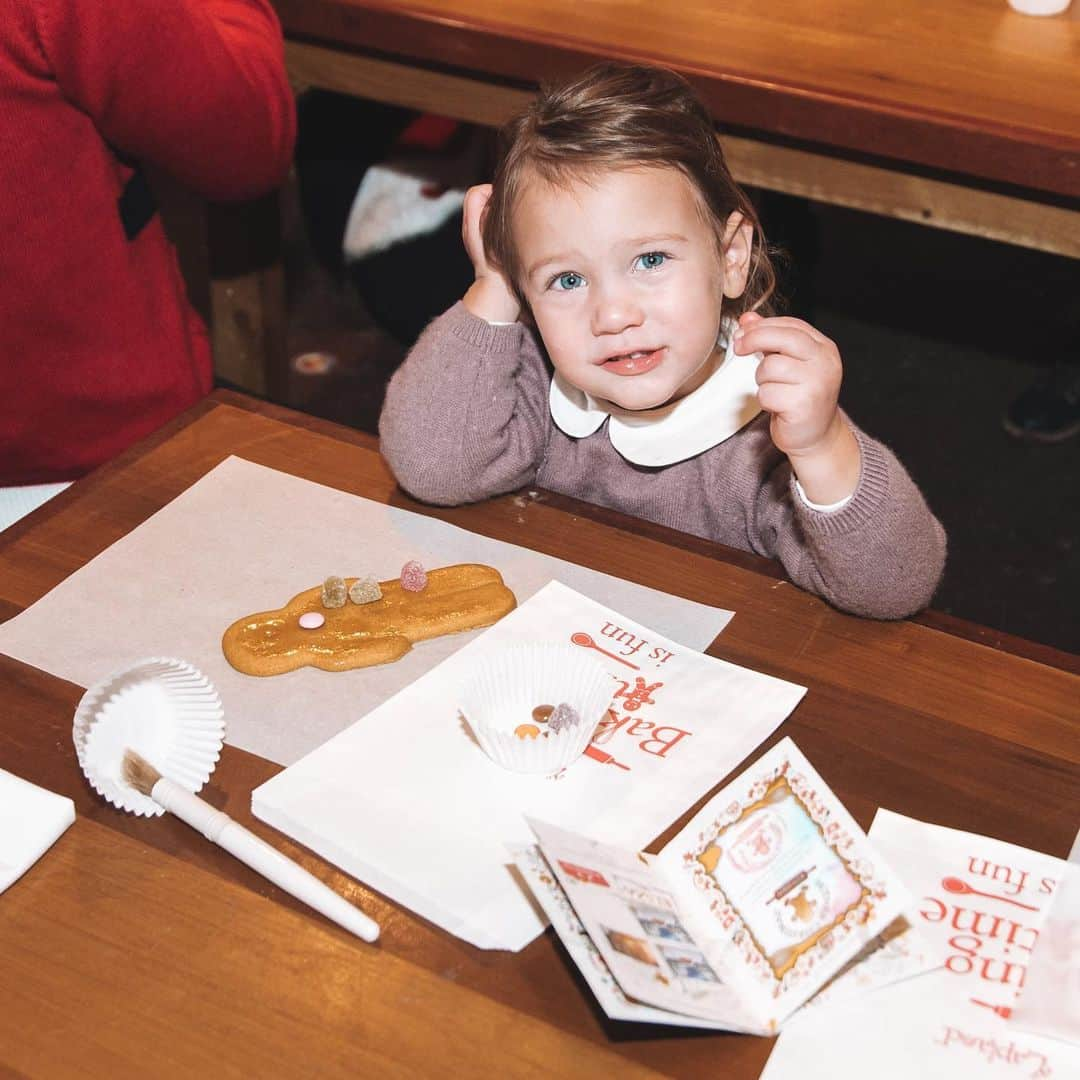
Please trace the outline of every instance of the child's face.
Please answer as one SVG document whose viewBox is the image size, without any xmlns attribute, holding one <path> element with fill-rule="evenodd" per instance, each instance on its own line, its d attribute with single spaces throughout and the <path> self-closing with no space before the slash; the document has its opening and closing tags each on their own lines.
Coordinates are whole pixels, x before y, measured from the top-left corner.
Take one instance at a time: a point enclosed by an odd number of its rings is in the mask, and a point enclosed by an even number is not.
<svg viewBox="0 0 1080 1080">
<path fill-rule="evenodd" d="M 653 167 L 613 170 L 557 187 L 534 177 L 525 185 L 514 211 L 513 234 L 523 272 L 522 289 L 555 368 L 568 382 L 592 395 L 632 410 L 651 409 L 692 391 L 712 372 L 724 296 L 737 297 L 744 288 L 753 231 L 735 212 L 729 220 L 722 252 L 692 185 L 677 168 Z"/>
</svg>

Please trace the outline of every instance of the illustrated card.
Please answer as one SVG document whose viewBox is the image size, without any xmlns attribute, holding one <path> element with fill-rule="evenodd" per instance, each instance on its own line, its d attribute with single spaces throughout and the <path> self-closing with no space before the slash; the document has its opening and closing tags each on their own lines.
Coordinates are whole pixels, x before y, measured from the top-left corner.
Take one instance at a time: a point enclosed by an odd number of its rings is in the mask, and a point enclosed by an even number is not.
<svg viewBox="0 0 1080 1080">
<path fill-rule="evenodd" d="M 870 889 L 851 864 L 828 843 L 786 775 L 780 775 L 768 785 L 761 797 L 743 808 L 741 814 L 728 824 L 719 826 L 711 839 L 693 856 L 698 866 L 716 882 L 734 910 L 740 914 L 755 945 L 777 978 L 783 976 L 823 937 L 843 922 L 866 898 Z"/>
<path fill-rule="evenodd" d="M 803 1003 L 901 915 L 909 899 L 906 890 L 841 803 L 790 739 L 783 740 L 711 801 L 665 849 L 660 857 L 666 880 L 679 882 L 674 888 L 681 897 L 686 889 L 696 895 L 694 910 L 707 912 L 712 935 L 731 943 L 739 961 L 728 964 L 743 996 L 772 1028 Z"/>
</svg>

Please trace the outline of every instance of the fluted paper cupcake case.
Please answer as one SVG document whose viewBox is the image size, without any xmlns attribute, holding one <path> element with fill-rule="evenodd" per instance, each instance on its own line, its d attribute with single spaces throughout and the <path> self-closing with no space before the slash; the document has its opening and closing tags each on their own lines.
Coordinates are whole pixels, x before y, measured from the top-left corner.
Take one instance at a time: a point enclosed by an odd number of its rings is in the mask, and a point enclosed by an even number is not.
<svg viewBox="0 0 1080 1080">
<path fill-rule="evenodd" d="M 461 711 L 485 753 L 500 766 L 519 773 L 551 774 L 570 765 L 584 752 L 611 701 L 615 687 L 613 679 L 603 665 L 579 649 L 566 645 L 519 645 L 482 657 L 464 686 L 460 698 Z M 557 706 L 563 702 L 573 707 L 581 719 L 581 724 L 555 732 L 538 723 L 541 734 L 534 738 L 520 738 L 513 733 L 520 724 L 533 723 L 532 710 L 541 705 Z"/>
<path fill-rule="evenodd" d="M 112 805 L 141 816 L 157 816 L 164 812 L 162 807 L 130 786 L 122 777 L 122 762 L 125 749 L 135 750 L 162 774 L 195 793 L 200 790 L 214 770 L 224 738 L 224 715 L 220 697 L 211 682 L 194 666 L 175 658 L 153 657 L 116 672 L 87 690 L 77 708 L 73 723 L 73 738 L 79 763 L 92 787 Z"/>
</svg>

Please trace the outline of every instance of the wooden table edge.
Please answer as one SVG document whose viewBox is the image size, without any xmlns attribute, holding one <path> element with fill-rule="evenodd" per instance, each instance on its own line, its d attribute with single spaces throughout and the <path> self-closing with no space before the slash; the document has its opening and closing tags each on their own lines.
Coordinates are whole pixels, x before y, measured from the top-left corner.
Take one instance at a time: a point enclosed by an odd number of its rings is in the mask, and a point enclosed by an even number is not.
<svg viewBox="0 0 1080 1080">
<path fill-rule="evenodd" d="M 225 407 L 238 409 L 339 441 L 377 452 L 377 436 L 229 389 L 219 388 L 198 404 L 103 465 L 0 534 L 0 553 L 36 526 L 79 500 L 83 495 L 215 409 Z M 787 580 L 778 562 L 606 508 L 538 488 L 526 488 L 530 494 L 559 509 L 628 532 L 727 563 L 775 580 Z M 912 623 L 1002 652 L 1074 674 L 1080 674 L 1080 656 L 1047 645 L 977 624 L 930 608 L 910 618 Z M 437 515 L 442 508 L 419 504 L 408 498 L 409 508 Z M 520 497 L 520 492 L 501 497 Z"/>
</svg>

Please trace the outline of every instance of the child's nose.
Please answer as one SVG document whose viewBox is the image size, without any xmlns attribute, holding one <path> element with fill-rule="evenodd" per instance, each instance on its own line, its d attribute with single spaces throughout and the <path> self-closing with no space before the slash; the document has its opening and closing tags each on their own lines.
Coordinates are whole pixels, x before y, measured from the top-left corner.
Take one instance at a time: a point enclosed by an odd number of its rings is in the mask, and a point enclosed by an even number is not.
<svg viewBox="0 0 1080 1080">
<path fill-rule="evenodd" d="M 594 293 L 594 301 L 592 313 L 592 327 L 594 334 L 617 334 L 631 327 L 640 325 L 643 321 L 644 314 L 640 304 L 629 289 L 608 286 Z"/>
</svg>

